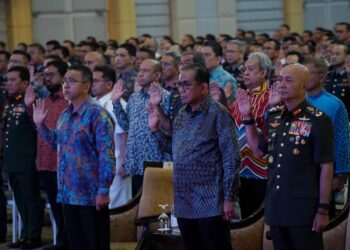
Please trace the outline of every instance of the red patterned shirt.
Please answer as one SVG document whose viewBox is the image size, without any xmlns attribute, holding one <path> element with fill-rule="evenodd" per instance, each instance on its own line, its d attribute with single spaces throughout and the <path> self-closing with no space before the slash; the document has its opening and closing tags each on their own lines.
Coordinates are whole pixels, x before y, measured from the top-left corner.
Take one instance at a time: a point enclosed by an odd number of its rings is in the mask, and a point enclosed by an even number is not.
<svg viewBox="0 0 350 250">
<path fill-rule="evenodd" d="M 237 101 L 235 101 L 229 108 L 230 112 L 234 119 L 236 124 L 238 140 L 239 142 L 240 153 L 241 163 L 240 176 L 244 178 L 257 179 L 267 179 L 267 162 L 266 157 L 262 158 L 256 158 L 253 154 L 247 143 L 245 127 L 242 123 L 241 116 L 239 112 Z M 252 105 L 252 113 L 256 122 L 256 126 L 259 131 L 263 131 L 264 121 L 264 115 L 268 108 L 269 90 L 267 87 L 267 82 L 257 88 L 248 91 Z"/>
<path fill-rule="evenodd" d="M 57 172 L 57 152 L 40 138 L 38 134 L 37 149 L 37 171 L 48 171 Z M 49 111 L 46 118 L 45 123 L 50 129 L 55 129 L 57 121 L 63 110 L 67 108 L 68 104 L 67 100 L 65 100 L 62 92 L 57 93 L 59 94 L 54 94 L 49 96 L 44 100 L 46 109 Z"/>
</svg>

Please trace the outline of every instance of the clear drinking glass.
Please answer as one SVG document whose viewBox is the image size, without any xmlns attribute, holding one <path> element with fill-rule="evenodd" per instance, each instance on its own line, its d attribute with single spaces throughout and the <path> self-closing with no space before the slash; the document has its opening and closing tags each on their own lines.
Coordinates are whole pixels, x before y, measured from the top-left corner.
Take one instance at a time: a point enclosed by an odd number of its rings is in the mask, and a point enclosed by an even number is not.
<svg viewBox="0 0 350 250">
<path fill-rule="evenodd" d="M 158 218 L 159 227 L 158 230 L 161 231 L 167 231 L 171 230 L 170 225 L 170 220 L 168 215 L 166 214 L 165 209 L 168 205 L 169 204 L 160 204 L 158 205 L 162 208 L 162 212 L 161 214 Z"/>
</svg>

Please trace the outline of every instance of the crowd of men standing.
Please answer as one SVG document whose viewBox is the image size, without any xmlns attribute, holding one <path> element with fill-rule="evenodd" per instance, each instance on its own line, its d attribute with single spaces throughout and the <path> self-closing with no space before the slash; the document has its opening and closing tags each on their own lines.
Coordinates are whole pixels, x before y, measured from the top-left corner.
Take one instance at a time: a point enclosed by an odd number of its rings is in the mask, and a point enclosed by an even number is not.
<svg viewBox="0 0 350 250">
<path fill-rule="evenodd" d="M 0 52 L 1 165 L 15 198 L 23 226 L 19 240 L 7 245 L 12 248 L 32 249 L 41 246 L 41 231 L 43 216 L 43 203 L 40 194 L 41 187 L 45 190 L 58 227 L 57 244 L 45 249 L 109 249 L 109 209 L 125 204 L 141 188 L 143 180 L 143 162 L 148 161 L 174 161 L 174 182 L 175 214 L 187 249 L 231 249 L 228 223 L 234 216 L 235 202 L 239 202 L 243 217 L 249 216 L 265 201 L 266 222 L 271 226 L 271 235 L 275 249 L 323 249 L 322 231 L 336 212 L 334 194 L 343 188 L 350 171 L 349 157 L 350 67 L 350 23 L 337 23 L 333 31 L 319 27 L 312 31 L 304 31 L 302 35 L 291 32 L 288 25 L 282 24 L 272 39 L 268 34 L 256 34 L 252 31 L 238 30 L 234 38 L 226 33 L 219 36 L 194 37 L 188 33 L 178 45 L 168 36 L 164 36 L 158 49 L 156 40 L 149 34 L 129 39 L 119 46 L 116 41 L 98 42 L 92 36 L 77 44 L 67 39 L 62 44 L 54 40 L 48 41 L 45 48 L 39 43 L 30 44 L 20 43 L 11 54 L 3 47 Z M 6 202 L 0 177 L 0 242 L 6 240 Z"/>
</svg>

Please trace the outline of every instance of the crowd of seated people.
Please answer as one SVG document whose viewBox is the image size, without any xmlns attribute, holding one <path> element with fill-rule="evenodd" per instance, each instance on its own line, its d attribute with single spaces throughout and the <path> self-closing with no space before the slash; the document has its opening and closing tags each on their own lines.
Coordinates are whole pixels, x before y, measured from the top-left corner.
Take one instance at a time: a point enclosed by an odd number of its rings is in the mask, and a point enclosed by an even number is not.
<svg viewBox="0 0 350 250">
<path fill-rule="evenodd" d="M 109 196 L 108 201 L 100 202 L 98 208 L 109 205 L 109 209 L 123 205 L 142 187 L 143 161 L 171 161 L 172 156 L 161 149 L 149 126 L 147 107 L 149 102 L 156 102 L 162 130 L 171 136 L 173 124 L 179 111 L 183 106 L 179 89 L 179 76 L 183 68 L 194 63 L 204 65 L 209 72 L 209 95 L 228 109 L 235 123 L 240 155 L 240 188 L 236 201 L 241 203 L 242 218 L 247 217 L 255 211 L 264 200 L 268 176 L 268 166 L 271 160 L 267 154 L 256 156 L 248 146 L 244 120 L 241 115 L 236 97 L 238 91 L 243 90 L 250 96 L 254 107 L 252 112 L 257 130 L 263 134 L 265 127 L 266 115 L 272 107 L 271 99 L 276 92 L 280 73 L 286 65 L 303 64 L 309 69 L 310 83 L 307 87 L 307 100 L 330 117 L 334 128 L 334 166 L 330 206 L 326 207 L 331 217 L 336 214 L 335 195 L 345 187 L 350 170 L 349 156 L 350 74 L 350 23 L 340 22 L 331 30 L 320 27 L 299 34 L 286 24 L 281 25 L 272 37 L 266 33 L 258 34 L 253 31 L 238 29 L 236 34 L 221 34 L 217 37 L 211 34 L 203 36 L 184 35 L 178 44 L 171 36 L 163 36 L 159 42 L 148 33 L 122 41 L 113 40 L 99 41 L 91 36 L 77 43 L 68 39 L 62 42 L 54 40 L 47 41 L 45 45 L 38 43 L 27 44 L 23 42 L 17 44 L 13 51 L 7 51 L 5 42 L 0 42 L 0 101 L 1 123 L 1 170 L 12 188 L 23 224 L 20 238 L 15 242 L 9 243 L 9 247 L 31 249 L 41 246 L 42 208 L 40 194 L 40 186 L 46 191 L 58 228 L 58 243 L 46 249 L 66 249 L 73 244 L 64 217 L 74 216 L 62 208 L 62 204 L 93 206 L 75 193 L 65 189 L 83 189 L 81 178 L 86 174 L 96 181 L 101 162 L 97 163 L 97 169 L 89 173 L 82 171 L 69 177 L 59 175 L 75 172 L 65 168 L 65 159 L 57 157 L 57 151 L 69 146 L 58 134 L 56 148 L 49 145 L 33 114 L 45 116 L 45 125 L 53 131 L 64 125 L 62 116 L 73 103 L 72 120 L 74 112 L 83 115 L 74 109 L 75 101 L 86 96 L 104 110 L 113 123 L 111 148 L 113 155 L 108 154 L 109 160 L 114 162 L 112 172 L 104 187 L 98 186 L 90 195 L 102 194 Z M 6 241 L 6 198 L 2 189 L 3 178 L 0 178 L 0 242 Z M 78 158 L 82 155 L 71 153 L 77 149 L 64 150 L 68 155 L 72 154 L 77 165 L 82 164 Z M 86 89 L 73 90 L 74 84 L 90 83 Z M 88 230 L 95 224 L 85 221 L 81 227 Z M 98 138 L 108 132 L 95 131 Z M 97 149 L 100 145 L 92 138 L 86 138 L 92 140 Z M 82 154 L 88 152 L 80 144 Z M 63 181 L 70 181 L 70 185 L 63 185 Z M 100 244 L 89 240 L 87 244 Z M 78 126 L 80 133 L 86 133 Z"/>
</svg>

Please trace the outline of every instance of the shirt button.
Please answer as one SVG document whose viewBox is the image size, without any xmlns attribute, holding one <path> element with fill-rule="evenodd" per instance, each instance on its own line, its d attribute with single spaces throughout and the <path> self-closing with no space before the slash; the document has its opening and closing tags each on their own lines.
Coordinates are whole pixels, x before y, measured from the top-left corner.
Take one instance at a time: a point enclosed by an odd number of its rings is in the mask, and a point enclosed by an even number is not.
<svg viewBox="0 0 350 250">
<path fill-rule="evenodd" d="M 334 94 L 337 92 L 333 91 L 331 92 Z"/>
<path fill-rule="evenodd" d="M 289 124 L 289 122 L 287 122 L 286 125 L 287 127 Z"/>
<path fill-rule="evenodd" d="M 278 185 L 277 184 L 276 189 L 279 190 L 280 186 Z"/>
<path fill-rule="evenodd" d="M 281 143 L 280 146 L 283 147 L 284 145 L 284 143 Z"/>
<path fill-rule="evenodd" d="M 280 175 L 277 175 L 276 178 L 279 179 L 280 177 Z"/>
<path fill-rule="evenodd" d="M 280 168 L 281 166 L 281 164 L 277 164 L 277 167 Z"/>
<path fill-rule="evenodd" d="M 9 134 L 8 130 L 7 132 L 6 130 L 6 134 Z"/>
<path fill-rule="evenodd" d="M 334 83 L 333 87 L 335 88 L 336 86 Z"/>
<path fill-rule="evenodd" d="M 286 136 L 286 132 L 285 133 L 284 131 L 283 136 Z"/>
<path fill-rule="evenodd" d="M 8 127 L 11 125 L 7 124 L 7 128 Z"/>
<path fill-rule="evenodd" d="M 282 154 L 280 152 L 279 157 L 282 157 Z"/>
<path fill-rule="evenodd" d="M 6 145 L 6 148 L 8 148 L 8 145 Z"/>
</svg>

